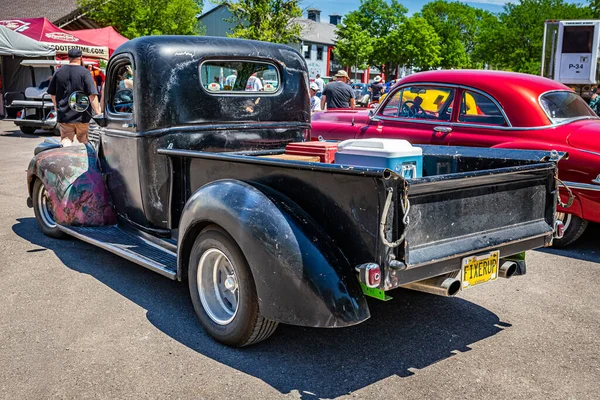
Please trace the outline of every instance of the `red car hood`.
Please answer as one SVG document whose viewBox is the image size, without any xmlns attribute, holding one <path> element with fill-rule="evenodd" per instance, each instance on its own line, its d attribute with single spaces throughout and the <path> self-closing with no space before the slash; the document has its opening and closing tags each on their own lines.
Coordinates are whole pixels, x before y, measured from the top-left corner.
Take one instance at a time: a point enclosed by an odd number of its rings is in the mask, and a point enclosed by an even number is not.
<svg viewBox="0 0 600 400">
<path fill-rule="evenodd" d="M 587 120 L 585 121 L 580 121 L 573 123 L 579 126 L 568 135 L 567 140 L 568 144 L 578 149 L 590 151 L 600 154 L 600 120 Z"/>
<path fill-rule="evenodd" d="M 330 140 L 344 140 L 353 138 L 358 134 L 359 130 L 367 124 L 369 120 L 369 110 L 365 109 L 358 110 L 342 109 L 315 113 L 312 117 L 311 139 L 315 140 L 320 136 Z"/>
<path fill-rule="evenodd" d="M 320 112 L 314 114 L 312 120 L 313 121 L 327 122 L 338 123 L 347 123 L 351 124 L 354 120 L 355 125 L 361 124 L 362 125 L 366 124 L 369 119 L 369 110 L 367 109 L 356 110 L 348 109 L 336 109 L 336 110 Z"/>
</svg>

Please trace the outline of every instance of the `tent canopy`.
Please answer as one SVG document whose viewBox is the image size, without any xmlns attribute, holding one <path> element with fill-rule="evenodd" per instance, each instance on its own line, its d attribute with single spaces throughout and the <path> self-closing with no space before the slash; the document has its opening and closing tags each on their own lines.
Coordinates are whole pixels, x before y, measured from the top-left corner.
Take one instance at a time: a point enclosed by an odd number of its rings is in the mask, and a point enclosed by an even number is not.
<svg viewBox="0 0 600 400">
<path fill-rule="evenodd" d="M 55 56 L 55 50 L 52 48 L 27 37 L 17 33 L 5 27 L 0 25 L 0 56 L 5 55 L 31 58 L 38 57 Z"/>
<path fill-rule="evenodd" d="M 86 41 L 99 46 L 104 46 L 108 47 L 110 55 L 122 44 L 129 40 L 117 32 L 111 25 L 107 27 L 98 29 L 88 29 L 71 31 L 72 34 Z"/>
<path fill-rule="evenodd" d="M 4 26 L 10 29 L 55 49 L 57 54 L 67 54 L 69 49 L 74 48 L 80 48 L 84 56 L 89 57 L 108 59 L 109 55 L 108 47 L 104 46 L 98 46 L 82 39 L 74 35 L 70 32 L 59 28 L 54 25 L 46 18 L 29 18 L 31 19 L 9 20 L 0 21 L 0 26 Z"/>
</svg>

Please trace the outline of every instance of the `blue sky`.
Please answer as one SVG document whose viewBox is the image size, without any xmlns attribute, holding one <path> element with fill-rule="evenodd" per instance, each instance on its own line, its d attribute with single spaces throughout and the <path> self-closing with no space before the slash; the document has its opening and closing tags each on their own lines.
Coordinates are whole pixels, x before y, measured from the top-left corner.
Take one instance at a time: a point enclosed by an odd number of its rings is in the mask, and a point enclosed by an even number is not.
<svg viewBox="0 0 600 400">
<path fill-rule="evenodd" d="M 314 7 L 321 10 L 321 21 L 324 22 L 328 21 L 328 15 L 336 13 L 344 16 L 348 12 L 357 9 L 360 4 L 360 0 L 346 0 L 342 1 L 336 0 L 301 0 L 300 3 L 304 9 Z M 475 7 L 481 8 L 495 13 L 503 11 L 503 5 L 508 1 L 504 0 L 478 0 L 476 1 L 464 1 L 465 3 Z M 424 4 L 430 2 L 430 0 L 399 0 L 409 11 L 409 14 L 419 12 Z"/>
<path fill-rule="evenodd" d="M 358 8 L 360 4 L 360 0 L 301 0 L 300 4 L 303 9 L 314 7 L 321 10 L 322 23 L 329 20 L 328 15 L 336 13 L 342 15 Z M 496 13 L 502 11 L 504 4 L 508 1 L 504 0 L 478 0 L 474 1 L 463 1 L 472 6 L 484 9 Z M 420 11 L 423 5 L 431 0 L 399 0 L 408 9 L 410 14 Z M 205 0 L 205 4 L 203 12 L 207 12 L 216 6 L 208 0 Z M 585 3 L 585 0 L 580 1 Z"/>
</svg>

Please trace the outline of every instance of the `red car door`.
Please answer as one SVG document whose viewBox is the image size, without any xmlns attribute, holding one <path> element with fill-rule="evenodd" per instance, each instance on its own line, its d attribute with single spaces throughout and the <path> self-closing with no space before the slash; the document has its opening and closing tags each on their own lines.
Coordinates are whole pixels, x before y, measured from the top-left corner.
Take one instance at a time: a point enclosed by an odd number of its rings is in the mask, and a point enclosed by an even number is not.
<svg viewBox="0 0 600 400">
<path fill-rule="evenodd" d="M 498 103 L 490 96 L 484 93 L 471 89 L 461 89 L 459 94 L 460 98 L 460 104 L 458 112 L 457 121 L 453 126 L 453 132 L 449 144 L 455 146 L 493 147 L 495 145 L 512 141 L 511 137 L 513 132 L 510 128 L 509 122 Z"/>
<path fill-rule="evenodd" d="M 397 88 L 389 94 L 374 116 L 370 124 L 359 131 L 356 137 L 361 138 L 377 137 L 405 139 L 414 144 L 449 144 L 453 129 L 452 112 L 457 89 L 452 87 L 422 84 L 413 84 Z"/>
</svg>

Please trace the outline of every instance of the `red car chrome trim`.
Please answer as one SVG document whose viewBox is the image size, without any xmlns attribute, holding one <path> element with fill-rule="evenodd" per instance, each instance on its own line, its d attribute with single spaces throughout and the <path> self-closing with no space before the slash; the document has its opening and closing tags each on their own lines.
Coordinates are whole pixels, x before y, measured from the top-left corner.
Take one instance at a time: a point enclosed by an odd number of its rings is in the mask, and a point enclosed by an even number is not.
<svg viewBox="0 0 600 400">
<path fill-rule="evenodd" d="M 596 191 L 600 191 L 600 186 L 575 182 L 565 181 L 564 183 L 569 187 L 573 189 L 585 190 Z M 596 183 L 600 184 L 600 181 Z"/>
</svg>

